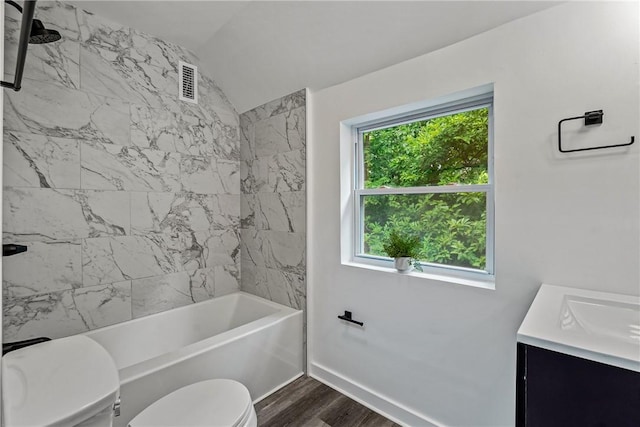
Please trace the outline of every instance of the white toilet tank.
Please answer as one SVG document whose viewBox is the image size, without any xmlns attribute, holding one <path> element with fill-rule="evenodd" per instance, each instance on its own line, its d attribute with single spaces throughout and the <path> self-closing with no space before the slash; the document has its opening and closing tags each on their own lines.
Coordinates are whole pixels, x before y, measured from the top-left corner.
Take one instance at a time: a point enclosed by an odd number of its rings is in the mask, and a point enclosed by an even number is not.
<svg viewBox="0 0 640 427">
<path fill-rule="evenodd" d="M 2 359 L 2 413 L 5 427 L 60 426 L 111 427 L 115 409 L 119 403 L 119 378 L 117 369 L 112 359 L 105 349 L 96 342 L 85 336 L 78 335 L 37 344 L 8 353 Z"/>
</svg>

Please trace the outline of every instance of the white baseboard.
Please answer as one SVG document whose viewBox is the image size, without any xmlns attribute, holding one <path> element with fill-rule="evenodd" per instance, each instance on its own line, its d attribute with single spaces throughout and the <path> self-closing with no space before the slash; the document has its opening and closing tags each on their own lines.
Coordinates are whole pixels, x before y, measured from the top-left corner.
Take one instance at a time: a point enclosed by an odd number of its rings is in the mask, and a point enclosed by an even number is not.
<svg viewBox="0 0 640 427">
<path fill-rule="evenodd" d="M 300 372 L 294 376 L 290 379 L 275 387 L 273 389 L 253 400 L 254 405 L 265 398 L 291 383 L 304 375 L 304 372 Z"/>
<path fill-rule="evenodd" d="M 443 426 L 425 416 L 414 411 L 397 402 L 394 401 L 347 378 L 328 368 L 312 362 L 309 365 L 310 369 L 308 375 L 346 395 L 359 403 L 384 416 L 392 421 L 405 426 L 416 427 L 443 427 Z"/>
</svg>

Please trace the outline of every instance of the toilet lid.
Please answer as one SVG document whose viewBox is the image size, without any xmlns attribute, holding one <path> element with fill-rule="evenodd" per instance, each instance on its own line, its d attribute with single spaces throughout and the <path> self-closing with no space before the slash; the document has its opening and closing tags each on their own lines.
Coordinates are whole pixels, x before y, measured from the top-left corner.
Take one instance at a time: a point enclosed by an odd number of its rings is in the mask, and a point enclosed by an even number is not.
<svg viewBox="0 0 640 427">
<path fill-rule="evenodd" d="M 109 353 L 97 342 L 83 335 L 76 335 L 41 343 L 7 353 L 2 359 L 2 393 L 3 425 L 10 426 L 31 426 L 76 425 L 113 405 L 119 394 L 119 380 L 117 368 Z"/>
<path fill-rule="evenodd" d="M 170 426 L 193 427 L 214 426 L 235 427 L 245 421 L 252 407 L 250 395 L 246 387 L 237 381 L 226 379 L 215 379 L 195 383 L 179 389 L 165 396 L 152 404 L 135 417 L 129 424 L 130 427 L 153 427 Z"/>
</svg>

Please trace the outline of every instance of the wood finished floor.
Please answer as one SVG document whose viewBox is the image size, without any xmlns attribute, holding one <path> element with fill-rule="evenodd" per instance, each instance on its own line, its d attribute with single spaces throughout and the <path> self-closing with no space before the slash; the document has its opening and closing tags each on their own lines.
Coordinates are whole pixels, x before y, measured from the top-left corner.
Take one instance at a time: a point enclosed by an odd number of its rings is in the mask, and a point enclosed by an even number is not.
<svg viewBox="0 0 640 427">
<path fill-rule="evenodd" d="M 299 427 L 401 427 L 394 423 L 335 390 L 312 378 L 303 376 L 255 405 L 259 427 L 283 427 L 288 426 Z"/>
</svg>

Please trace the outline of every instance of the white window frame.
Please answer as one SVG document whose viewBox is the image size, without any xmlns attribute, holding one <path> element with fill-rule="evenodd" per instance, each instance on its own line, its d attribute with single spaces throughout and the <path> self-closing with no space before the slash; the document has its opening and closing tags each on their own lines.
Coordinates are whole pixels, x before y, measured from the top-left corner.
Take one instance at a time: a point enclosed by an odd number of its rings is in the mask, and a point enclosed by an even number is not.
<svg viewBox="0 0 640 427">
<path fill-rule="evenodd" d="M 448 275 L 472 279 L 489 280 L 494 278 L 494 220 L 495 216 L 494 199 L 494 185 L 493 150 L 494 146 L 493 123 L 493 92 L 476 96 L 437 105 L 403 114 L 357 124 L 351 127 L 354 150 L 352 156 L 354 163 L 352 180 L 353 184 L 353 246 L 352 258 L 355 263 L 372 265 L 382 267 L 392 267 L 393 260 L 388 257 L 378 256 L 364 253 L 364 207 L 362 202 L 363 196 L 372 195 L 456 193 L 471 192 L 482 192 L 486 194 L 486 269 L 484 270 L 449 265 L 424 262 L 419 263 L 426 274 Z M 364 155 L 362 139 L 363 133 L 371 131 L 478 109 L 488 108 L 488 184 L 480 184 L 413 187 L 369 189 L 364 189 Z"/>
</svg>

